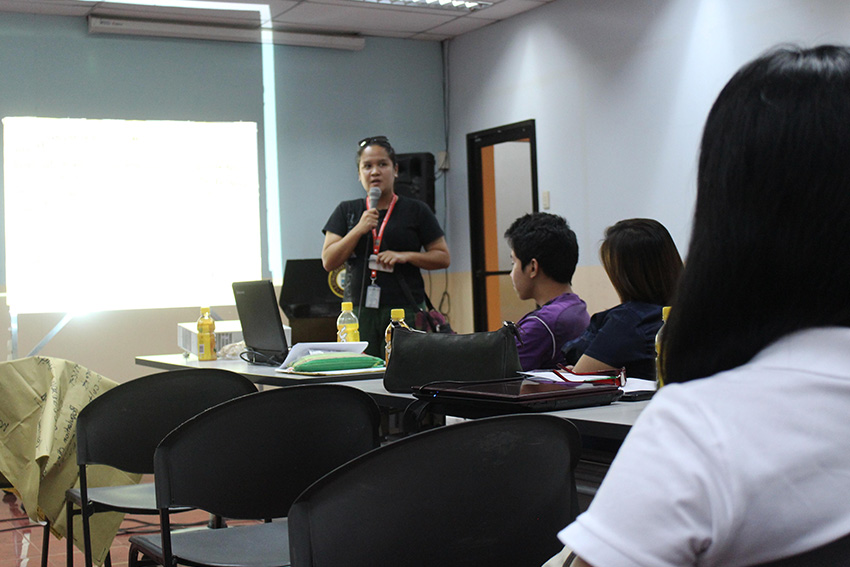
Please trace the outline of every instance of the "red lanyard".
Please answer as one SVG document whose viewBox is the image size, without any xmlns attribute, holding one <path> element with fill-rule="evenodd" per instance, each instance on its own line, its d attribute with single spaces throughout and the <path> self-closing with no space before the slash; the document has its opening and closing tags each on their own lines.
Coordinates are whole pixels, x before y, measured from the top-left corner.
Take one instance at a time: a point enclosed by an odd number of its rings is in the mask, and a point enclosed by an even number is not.
<svg viewBox="0 0 850 567">
<path fill-rule="evenodd" d="M 393 198 L 380 227 L 379 231 L 376 232 L 375 228 L 372 229 L 373 241 L 373 254 L 377 255 L 379 251 L 385 229 L 388 221 L 393 211 L 398 199 L 398 195 L 393 195 Z M 377 275 L 377 270 L 371 270 L 371 279 L 373 283 Z"/>
</svg>

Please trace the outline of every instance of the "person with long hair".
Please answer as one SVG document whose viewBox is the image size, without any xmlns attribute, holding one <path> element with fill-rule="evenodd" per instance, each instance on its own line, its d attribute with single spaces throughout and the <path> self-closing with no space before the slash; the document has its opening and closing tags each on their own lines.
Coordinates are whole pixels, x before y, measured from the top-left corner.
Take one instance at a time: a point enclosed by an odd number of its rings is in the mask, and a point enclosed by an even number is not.
<svg viewBox="0 0 850 567">
<path fill-rule="evenodd" d="M 618 566 L 747 566 L 813 552 L 850 533 L 850 510 L 844 496 L 850 483 L 850 332 L 850 266 L 845 257 L 850 245 L 850 48 L 829 45 L 806 49 L 788 46 L 776 48 L 742 67 L 722 89 L 707 118 L 700 149 L 696 207 L 687 261 L 662 341 L 664 384 L 629 433 L 587 512 L 558 535 L 579 557 L 573 565 Z"/>
<path fill-rule="evenodd" d="M 344 300 L 354 303 L 360 326 L 360 339 L 369 342 L 366 353 L 380 357 L 384 357 L 384 331 L 390 320 L 390 311 L 394 308 L 405 308 L 407 321 L 412 321 L 417 308 L 424 308 L 426 295 L 421 269 L 431 270 L 447 268 L 450 263 L 450 255 L 444 233 L 431 209 L 422 201 L 397 195 L 394 189 L 398 168 L 395 151 L 385 136 L 363 138 L 358 144 L 357 157 L 358 178 L 367 196 L 342 202 L 336 208 L 323 228 L 325 237 L 322 252 L 323 267 L 329 272 L 346 263 Z M 374 187 L 381 191 L 375 207 L 371 207 L 368 194 Z M 408 288 L 415 305 L 408 298 L 404 285 Z"/>
<path fill-rule="evenodd" d="M 662 323 L 662 307 L 670 304 L 683 266 L 676 245 L 666 228 L 654 219 L 635 218 L 622 220 L 607 228 L 600 250 L 600 256 L 606 272 L 621 301 L 617 306 L 593 315 L 589 326 L 580 337 L 563 345 L 564 362 L 572 366 L 575 372 L 588 372 L 625 367 L 628 377 L 655 380 L 655 337 Z"/>
</svg>

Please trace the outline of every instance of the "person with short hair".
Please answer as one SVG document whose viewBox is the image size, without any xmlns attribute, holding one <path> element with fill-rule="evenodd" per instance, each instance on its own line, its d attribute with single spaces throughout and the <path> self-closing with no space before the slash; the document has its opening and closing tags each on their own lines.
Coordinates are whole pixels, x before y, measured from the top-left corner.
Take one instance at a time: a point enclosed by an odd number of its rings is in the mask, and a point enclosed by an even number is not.
<svg viewBox="0 0 850 567">
<path fill-rule="evenodd" d="M 512 269 L 510 275 L 514 289 L 521 300 L 534 299 L 538 308 L 524 316 L 517 322 L 518 333 L 517 345 L 522 369 L 527 370 L 553 368 L 560 358 L 560 350 L 564 343 L 580 335 L 588 325 L 590 319 L 585 302 L 572 291 L 571 282 L 578 260 L 578 246 L 576 236 L 563 217 L 543 212 L 538 212 L 525 215 L 515 220 L 505 233 L 505 237 L 511 249 Z"/>
<path fill-rule="evenodd" d="M 738 567 L 761 564 L 810 552 L 850 534 L 850 509 L 845 498 L 850 476 L 850 410 L 850 265 L 845 258 L 850 242 L 850 47 L 826 45 L 807 49 L 790 46 L 777 47 L 740 68 L 722 90 L 709 113 L 703 133 L 698 166 L 696 208 L 687 261 L 663 336 L 661 367 L 666 382 L 640 416 L 619 451 L 587 511 L 558 535 L 580 557 L 573 565 L 663 567 L 667 566 Z"/>
<path fill-rule="evenodd" d="M 683 266 L 682 261 L 672 237 L 664 226 L 654 219 L 635 218 L 620 221 L 607 229 L 600 250 L 600 256 L 606 272 L 621 301 L 616 307 L 592 315 L 589 326 L 581 336 L 562 347 L 565 364 L 572 365 L 575 372 L 591 372 L 600 370 L 626 368 L 627 377 L 655 380 L 655 337 L 662 324 L 662 307 L 670 304 Z"/>
<path fill-rule="evenodd" d="M 371 208 L 367 197 L 344 201 L 334 210 L 323 229 L 325 237 L 322 252 L 323 267 L 329 272 L 346 263 L 344 300 L 353 302 L 359 321 L 360 338 L 369 343 L 365 353 L 384 358 L 384 334 L 393 308 L 405 308 L 407 321 L 412 322 L 417 309 L 424 309 L 426 293 L 421 271 L 447 268 L 450 263 L 450 255 L 444 234 L 432 210 L 423 201 L 396 195 L 394 188 L 398 170 L 395 151 L 386 136 L 375 136 L 362 139 L 358 144 L 357 159 L 358 178 L 367 195 L 374 186 L 381 190 L 376 207 Z M 402 286 L 402 280 L 407 286 L 416 304 L 411 304 Z M 377 241 L 379 250 L 374 250 Z"/>
</svg>

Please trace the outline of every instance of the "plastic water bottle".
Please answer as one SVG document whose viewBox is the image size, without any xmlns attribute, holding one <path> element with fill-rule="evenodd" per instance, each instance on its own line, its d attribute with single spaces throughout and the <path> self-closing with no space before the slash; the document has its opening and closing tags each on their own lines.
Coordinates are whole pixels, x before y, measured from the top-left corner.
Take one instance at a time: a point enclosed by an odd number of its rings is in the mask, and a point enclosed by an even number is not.
<svg viewBox="0 0 850 567">
<path fill-rule="evenodd" d="M 385 340 L 386 344 L 385 351 L 385 360 L 388 364 L 391 352 L 391 348 L 392 333 L 394 328 L 402 328 L 411 329 L 406 323 L 404 319 L 405 313 L 405 309 L 391 309 L 391 320 L 386 329 L 385 334 Z"/>
<path fill-rule="evenodd" d="M 660 388 L 664 385 L 661 363 L 661 346 L 663 334 L 667 319 L 668 319 L 671 307 L 665 305 L 662 309 L 662 324 L 657 333 L 655 339 L 656 361 L 656 377 L 657 387 Z"/>
<path fill-rule="evenodd" d="M 352 302 L 343 302 L 341 306 L 342 311 L 337 320 L 337 342 L 357 342 L 360 340 L 359 335 L 359 320 L 353 312 L 353 307 Z"/>
<path fill-rule="evenodd" d="M 198 359 L 202 361 L 209 361 L 216 360 L 215 327 L 215 322 L 210 315 L 210 307 L 201 307 L 201 315 L 197 322 L 198 336 Z"/>
</svg>

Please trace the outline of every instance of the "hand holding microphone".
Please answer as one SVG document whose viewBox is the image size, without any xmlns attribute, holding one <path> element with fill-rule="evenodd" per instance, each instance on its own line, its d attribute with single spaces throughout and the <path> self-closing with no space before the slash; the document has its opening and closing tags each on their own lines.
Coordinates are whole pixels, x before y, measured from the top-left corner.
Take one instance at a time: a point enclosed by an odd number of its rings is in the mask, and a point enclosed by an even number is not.
<svg viewBox="0 0 850 567">
<path fill-rule="evenodd" d="M 368 209 L 363 212 L 359 224 L 361 228 L 361 234 L 367 234 L 372 230 L 377 228 L 379 215 L 378 211 L 376 207 L 381 196 L 381 188 L 372 186 L 369 191 L 368 196 Z"/>
<path fill-rule="evenodd" d="M 377 205 L 382 193 L 380 187 L 374 186 L 370 188 L 368 195 L 369 197 L 369 209 L 376 209 Z"/>
</svg>

